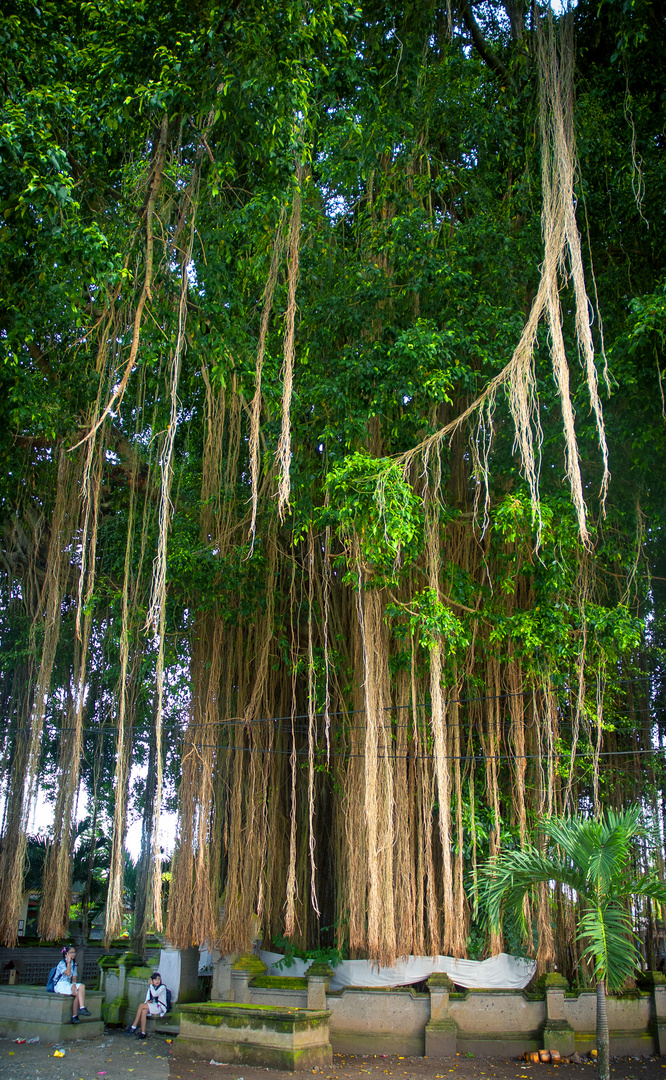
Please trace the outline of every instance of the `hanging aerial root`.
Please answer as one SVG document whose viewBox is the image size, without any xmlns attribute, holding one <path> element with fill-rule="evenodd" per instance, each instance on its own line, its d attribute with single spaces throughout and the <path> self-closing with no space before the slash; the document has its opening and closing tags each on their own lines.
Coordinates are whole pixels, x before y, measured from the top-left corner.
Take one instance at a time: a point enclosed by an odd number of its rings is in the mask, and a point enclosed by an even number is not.
<svg viewBox="0 0 666 1080">
<path fill-rule="evenodd" d="M 178 947 L 185 947 L 206 942 L 212 945 L 216 940 L 218 925 L 218 906 L 217 883 L 212 881 L 211 864 L 216 864 L 213 828 L 215 810 L 214 783 L 217 738 L 219 723 L 219 702 L 224 621 L 213 616 L 201 617 L 198 633 L 192 645 L 192 674 L 193 690 L 190 708 L 190 722 L 184 738 L 179 795 L 179 834 L 173 860 L 166 933 L 168 940 Z"/>
<path fill-rule="evenodd" d="M 364 589 L 358 548 L 355 553 L 358 579 L 357 606 L 363 658 L 365 717 L 364 793 L 365 825 L 367 840 L 367 949 L 370 958 L 383 965 L 393 964 L 397 956 L 394 902 L 394 800 L 393 777 L 389 753 L 391 743 L 390 716 L 388 709 L 388 655 L 382 597 L 378 589 Z"/>
<path fill-rule="evenodd" d="M 487 479 L 492 438 L 492 416 L 499 388 L 506 389 L 515 431 L 514 442 L 530 492 L 531 500 L 540 535 L 539 481 L 542 434 L 540 422 L 534 357 L 538 330 L 542 317 L 548 326 L 552 367 L 561 402 L 567 476 L 583 544 L 590 544 L 578 451 L 559 296 L 560 280 L 568 265 L 574 291 L 576 334 L 602 455 L 603 469 L 599 495 L 603 506 L 609 482 L 608 455 L 590 320 L 590 304 L 586 292 L 579 231 L 576 222 L 576 198 L 574 189 L 577 167 L 573 118 L 573 45 L 571 16 L 563 17 L 558 47 L 552 17 L 548 17 L 546 30 L 538 25 L 542 159 L 542 229 L 544 253 L 538 290 L 518 344 L 507 366 L 489 382 L 482 394 L 458 417 L 397 459 L 408 473 L 415 459 L 421 459 L 425 471 L 430 454 L 472 417 L 477 417 L 477 437 L 471 441 L 474 473 L 486 482 L 486 512 L 488 495 Z"/>
<path fill-rule="evenodd" d="M 120 677 L 117 685 L 118 717 L 118 732 L 116 746 L 116 761 L 114 781 L 114 816 L 104 935 L 106 945 L 121 933 L 123 908 L 124 850 L 131 749 L 128 734 L 130 720 L 128 704 L 129 690 L 128 682 L 130 645 L 130 591 L 134 534 L 135 502 L 135 485 L 131 484 L 123 583 L 120 641 Z"/>
<path fill-rule="evenodd" d="M 299 619 L 300 609 L 297 604 L 295 584 L 296 560 L 292 552 L 291 559 L 291 581 L 289 594 L 290 602 L 289 606 L 291 625 L 291 693 L 290 710 L 291 732 L 290 773 L 290 828 L 284 923 L 285 927 L 285 935 L 289 938 L 293 938 L 296 928 L 296 914 L 297 882 L 296 877 L 297 837 L 297 746 L 295 728 L 295 718 L 297 709 L 296 685 L 298 668 L 297 659 L 299 640 Z"/>
<path fill-rule="evenodd" d="M 14 811 L 8 825 L 12 824 L 14 832 L 11 838 L 6 828 L 0 853 L 0 940 L 7 945 L 15 945 L 23 894 L 28 824 L 34 807 L 41 756 L 41 739 L 60 632 L 64 583 L 70 569 L 69 546 L 78 519 L 78 488 L 75 481 L 80 456 L 70 456 L 61 445 L 58 451 L 58 472 L 55 503 L 51 523 L 47 567 L 38 614 L 31 629 L 31 651 L 35 650 L 34 641 L 38 632 L 37 620 L 43 616 L 43 636 L 41 657 L 37 674 L 28 731 L 26 730 L 27 751 L 19 756 L 23 767 L 12 774 L 13 789 L 8 797 Z"/>
<path fill-rule="evenodd" d="M 431 647 L 429 660 L 431 713 L 431 726 L 433 737 L 434 766 L 437 785 L 437 796 L 439 807 L 439 829 L 442 859 L 444 934 L 442 946 L 444 953 L 448 955 L 454 953 L 454 876 L 452 860 L 451 811 L 451 780 L 448 747 L 447 717 L 442 685 L 442 666 L 443 644 L 439 636 Z M 439 593 L 440 543 L 439 531 L 440 527 L 436 504 L 430 503 L 427 524 L 427 563 L 429 583 L 435 594 Z"/>
<path fill-rule="evenodd" d="M 145 213 L 146 231 L 146 244 L 144 277 L 142 289 L 134 315 L 130 353 L 121 379 L 115 388 L 101 414 L 84 437 L 73 449 L 94 437 L 97 431 L 114 408 L 119 408 L 135 365 L 139 347 L 144 308 L 150 298 L 153 279 L 154 249 L 154 217 L 157 200 L 161 186 L 166 158 L 169 123 L 166 113 L 162 120 L 147 197 Z"/>
<path fill-rule="evenodd" d="M 255 368 L 255 390 L 251 405 L 250 416 L 250 429 L 248 449 L 250 461 L 251 497 L 251 520 L 249 534 L 252 549 L 255 538 L 259 491 L 260 449 L 260 425 L 262 402 L 262 382 L 263 364 L 274 293 L 286 238 L 284 228 L 285 211 L 282 207 L 273 243 L 269 272 L 264 289 L 260 329 Z"/>
<path fill-rule="evenodd" d="M 276 460 L 279 472 L 278 487 L 278 516 L 283 521 L 289 505 L 291 487 L 290 480 L 291 456 L 291 426 L 290 413 L 293 384 L 295 333 L 296 295 L 299 272 L 299 259 L 301 216 L 301 188 L 305 175 L 303 167 L 297 163 L 295 173 L 295 181 L 290 226 L 288 260 L 288 300 L 285 318 L 285 330 L 283 350 L 283 383 L 281 432 L 276 453 Z"/>
<path fill-rule="evenodd" d="M 83 615 L 80 649 L 75 650 L 73 706 L 72 712 L 73 728 L 63 736 L 53 836 L 48 851 L 42 885 L 42 899 L 38 924 L 38 934 L 45 940 L 55 940 L 67 934 L 72 881 L 72 847 L 76 796 L 78 792 L 83 741 L 83 721 L 87 689 L 86 680 L 88 653 L 91 631 L 99 513 L 99 502 L 104 462 L 104 445 L 101 439 L 96 446 L 94 440 L 88 444 L 88 451 L 94 450 L 93 460 L 86 454 L 85 471 L 89 472 L 89 497 L 85 512 L 89 535 L 86 539 L 88 572 L 86 576 L 85 590 L 81 593 L 83 602 Z M 81 577 L 86 565 L 82 556 Z"/>
</svg>

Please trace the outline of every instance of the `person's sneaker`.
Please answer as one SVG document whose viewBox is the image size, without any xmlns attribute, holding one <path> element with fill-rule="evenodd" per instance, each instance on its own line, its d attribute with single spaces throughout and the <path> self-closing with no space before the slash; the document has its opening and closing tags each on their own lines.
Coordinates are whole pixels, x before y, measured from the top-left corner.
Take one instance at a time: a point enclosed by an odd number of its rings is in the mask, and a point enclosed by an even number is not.
<svg viewBox="0 0 666 1080">
<path fill-rule="evenodd" d="M 72 1024 L 76 1024 L 80 1023 L 80 1020 L 78 1014 L 72 1016 L 71 1021 Z"/>
<path fill-rule="evenodd" d="M 137 1031 L 137 1037 L 140 1039 L 144 1039 L 148 1038 L 146 1033 L 141 1031 Z"/>
<path fill-rule="evenodd" d="M 125 1030 L 123 1034 L 130 1035 L 136 1034 L 137 1030 L 134 1026 L 130 1025 L 128 1025 Z"/>
<path fill-rule="evenodd" d="M 88 1008 L 84 1006 L 79 1009 L 79 1015 L 82 1016 L 90 1016 L 93 1014 L 87 1009 Z"/>
</svg>

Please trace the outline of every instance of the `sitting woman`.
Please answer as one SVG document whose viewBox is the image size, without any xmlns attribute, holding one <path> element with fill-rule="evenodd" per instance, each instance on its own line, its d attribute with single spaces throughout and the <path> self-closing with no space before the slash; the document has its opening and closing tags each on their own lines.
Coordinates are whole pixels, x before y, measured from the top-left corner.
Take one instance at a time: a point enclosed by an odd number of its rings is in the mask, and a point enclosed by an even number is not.
<svg viewBox="0 0 666 1080">
<path fill-rule="evenodd" d="M 146 1039 L 146 1022 L 148 1015 L 158 1018 L 165 1015 L 167 1011 L 167 987 L 162 983 L 160 974 L 156 972 L 151 975 L 145 1001 L 138 1006 L 134 1023 L 126 1028 L 126 1034 L 134 1034 L 141 1038 Z"/>
<path fill-rule="evenodd" d="M 77 982 L 77 966 L 75 961 L 76 951 L 75 946 L 71 945 L 62 949 L 63 958 L 57 966 L 54 978 L 54 989 L 56 993 L 72 996 L 72 1024 L 80 1023 L 79 1015 L 90 1016 L 90 1012 L 85 1006 L 85 987 L 83 983 Z"/>
</svg>

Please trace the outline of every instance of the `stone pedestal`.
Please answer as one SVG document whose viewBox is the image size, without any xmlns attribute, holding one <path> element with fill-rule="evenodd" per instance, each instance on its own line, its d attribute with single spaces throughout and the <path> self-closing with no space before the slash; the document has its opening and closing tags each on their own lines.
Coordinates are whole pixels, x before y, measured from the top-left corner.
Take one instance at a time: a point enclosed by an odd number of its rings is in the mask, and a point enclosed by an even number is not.
<svg viewBox="0 0 666 1080">
<path fill-rule="evenodd" d="M 39 1038 L 45 1042 L 77 1041 L 81 1039 L 99 1038 L 103 1033 L 104 1025 L 100 1015 L 103 994 L 99 991 L 86 991 L 86 1004 L 92 1015 L 81 1019 L 78 1025 L 71 1024 L 72 1000 L 70 996 L 48 992 L 44 987 L 36 987 L 22 984 L 0 986 L 0 1027 L 5 1037 L 28 1039 Z"/>
<path fill-rule="evenodd" d="M 170 988 L 173 1003 L 193 1002 L 199 999 L 198 973 L 199 955 L 198 947 L 179 950 L 170 948 L 162 948 L 160 952 L 159 969 L 163 982 Z"/>
<path fill-rule="evenodd" d="M 238 959 L 239 954 L 235 953 L 227 955 L 218 955 L 213 961 L 213 970 L 211 990 L 211 1001 L 232 1001 L 232 984 L 231 971 L 233 963 Z"/>
<path fill-rule="evenodd" d="M 100 988 L 104 994 L 102 1009 L 102 1017 L 107 1024 L 124 1024 L 130 1005 L 128 997 L 128 982 L 129 972 L 141 963 L 141 957 L 136 952 L 128 951 L 118 958 L 111 956 L 102 956 L 98 962 L 100 969 Z"/>
<path fill-rule="evenodd" d="M 177 999 L 178 1003 L 195 1002 L 201 999 L 199 988 L 198 974 L 199 962 L 199 948 L 194 948 L 180 950 L 181 959 L 180 982 Z"/>
<path fill-rule="evenodd" d="M 566 1019 L 564 1008 L 565 993 L 568 988 L 568 982 L 564 977 L 556 973 L 544 975 L 542 982 L 544 988 L 546 1001 L 546 1019 L 543 1030 L 543 1041 L 544 1049 L 559 1051 L 562 1056 L 571 1056 L 575 1050 L 574 1032 L 572 1026 Z"/>
<path fill-rule="evenodd" d="M 196 1005 L 187 1005 L 182 1008 L 180 1033 L 173 1043 L 175 1057 L 197 1055 L 222 1061 L 290 1071 L 330 1067 L 332 1060 L 332 1051 L 329 1035 L 330 1012 L 323 1010 L 311 1010 L 222 1003 L 205 1003 Z"/>
<path fill-rule="evenodd" d="M 454 984 L 446 974 L 435 974 L 430 976 L 427 983 L 430 994 L 430 1019 L 425 1028 L 425 1053 L 427 1057 L 442 1057 L 455 1056 L 457 1051 L 457 1041 L 458 1029 L 456 1023 L 449 1015 L 450 995 L 454 988 Z"/>
<path fill-rule="evenodd" d="M 326 995 L 334 972 L 327 963 L 314 961 L 306 971 L 308 994 L 308 1009 L 324 1010 L 327 1004 Z"/>
<path fill-rule="evenodd" d="M 263 975 L 267 970 L 266 964 L 254 953 L 243 953 L 231 967 L 231 977 L 233 1001 L 240 1004 L 250 1004 L 249 982 L 258 975 Z"/>
</svg>

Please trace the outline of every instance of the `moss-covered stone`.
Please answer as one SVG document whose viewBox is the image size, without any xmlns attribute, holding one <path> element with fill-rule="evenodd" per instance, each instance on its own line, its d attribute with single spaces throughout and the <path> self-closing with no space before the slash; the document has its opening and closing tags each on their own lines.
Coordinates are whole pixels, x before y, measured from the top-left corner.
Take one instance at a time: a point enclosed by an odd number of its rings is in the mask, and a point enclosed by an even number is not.
<svg viewBox="0 0 666 1080">
<path fill-rule="evenodd" d="M 636 982 L 639 987 L 643 989 L 650 989 L 654 986 L 659 986 L 666 985 L 666 976 L 662 972 L 654 971 L 646 971 L 639 973 L 636 977 Z"/>
<path fill-rule="evenodd" d="M 334 971 L 328 963 L 324 961 L 313 961 L 308 968 L 306 973 L 306 977 L 326 977 L 330 979 L 334 976 Z"/>
<path fill-rule="evenodd" d="M 307 989 L 307 979 L 300 977 L 276 976 L 262 975 L 254 978 L 251 983 L 252 987 L 267 989 L 287 990 L 302 991 Z"/>
<path fill-rule="evenodd" d="M 131 968 L 127 973 L 129 977 L 133 978 L 144 979 L 148 982 L 152 974 L 152 968 L 144 966 L 136 966 Z"/>
<path fill-rule="evenodd" d="M 243 953 L 232 966 L 232 971 L 245 973 L 255 977 L 263 975 L 268 971 L 267 966 L 255 953 Z"/>
<path fill-rule="evenodd" d="M 123 963 L 125 968 L 141 967 L 144 962 L 144 958 L 137 953 L 133 953 L 129 948 L 119 959 L 119 963 Z"/>
<path fill-rule="evenodd" d="M 428 977 L 427 983 L 428 987 L 434 989 L 447 990 L 450 992 L 454 992 L 454 984 L 450 978 L 446 973 L 434 973 Z"/>
<path fill-rule="evenodd" d="M 105 1023 L 112 1025 L 123 1023 L 125 1012 L 129 1005 L 127 997 L 116 997 L 110 1002 L 103 1002 L 101 1008 L 102 1017 Z"/>
<path fill-rule="evenodd" d="M 225 1060 L 249 1066 L 257 1066 L 290 1072 L 329 1067 L 332 1062 L 332 1050 L 330 1043 L 317 1047 L 279 1049 L 281 1048 L 207 1040 L 180 1035 L 174 1040 L 173 1051 L 176 1057 L 185 1056 L 198 1056 L 206 1058 L 215 1054 L 223 1056 Z"/>
<path fill-rule="evenodd" d="M 113 970 L 118 971 L 119 963 L 119 957 L 116 955 L 106 954 L 100 957 L 99 957 L 97 962 L 99 967 L 106 971 Z"/>
</svg>

